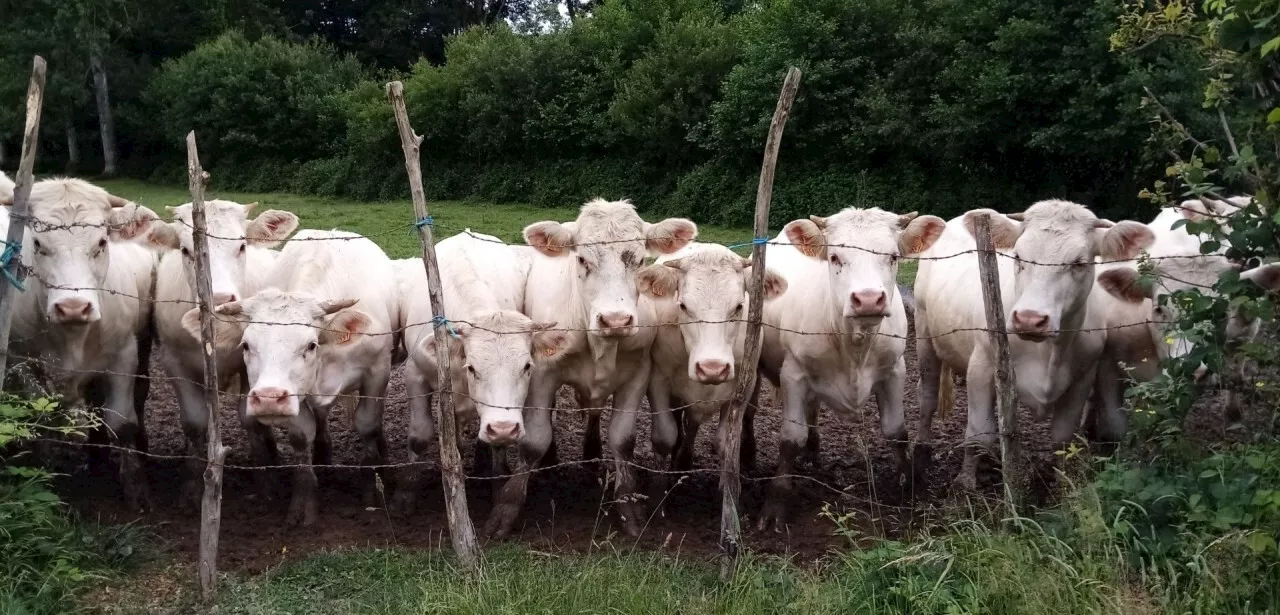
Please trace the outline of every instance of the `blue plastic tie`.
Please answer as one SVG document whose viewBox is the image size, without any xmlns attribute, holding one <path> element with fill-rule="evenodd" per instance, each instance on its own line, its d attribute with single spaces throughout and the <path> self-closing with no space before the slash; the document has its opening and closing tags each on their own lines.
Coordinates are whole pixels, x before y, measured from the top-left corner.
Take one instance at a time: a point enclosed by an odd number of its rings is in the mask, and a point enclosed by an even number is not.
<svg viewBox="0 0 1280 615">
<path fill-rule="evenodd" d="M 9 267 L 15 256 L 19 256 L 20 262 L 20 254 L 15 244 L 7 244 L 5 250 L 0 255 L 0 273 L 16 288 L 20 291 L 26 291 L 23 284 Z"/>
<path fill-rule="evenodd" d="M 727 246 L 730 249 L 734 249 L 754 245 L 762 245 L 767 244 L 770 238 L 768 237 L 757 237 L 748 242 L 734 244 Z"/>
<path fill-rule="evenodd" d="M 442 316 L 434 316 L 431 321 L 434 327 L 444 326 L 452 337 L 458 338 L 459 336 L 448 320 Z"/>
<path fill-rule="evenodd" d="M 429 215 L 424 218 L 417 220 L 414 224 L 414 229 L 419 230 L 426 226 L 434 226 L 434 216 Z M 413 232 L 411 230 L 411 235 Z"/>
</svg>

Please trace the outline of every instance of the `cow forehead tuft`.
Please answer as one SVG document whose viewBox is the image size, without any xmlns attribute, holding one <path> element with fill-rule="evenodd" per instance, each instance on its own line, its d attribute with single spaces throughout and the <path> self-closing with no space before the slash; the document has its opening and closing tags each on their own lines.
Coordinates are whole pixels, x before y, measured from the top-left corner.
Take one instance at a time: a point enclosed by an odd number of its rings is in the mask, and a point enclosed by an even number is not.
<svg viewBox="0 0 1280 615">
<path fill-rule="evenodd" d="M 32 188 L 29 202 L 33 217 L 42 222 L 55 225 L 65 225 L 76 224 L 91 225 L 105 223 L 107 214 L 111 208 L 106 191 L 83 180 L 63 178 L 56 178 L 39 181 Z"/>
<path fill-rule="evenodd" d="M 628 201 L 605 201 L 597 199 L 583 206 L 577 219 L 577 231 L 576 244 L 605 241 L 623 241 L 631 239 L 641 241 L 644 237 L 644 222 L 636 212 L 634 206 Z"/>
</svg>

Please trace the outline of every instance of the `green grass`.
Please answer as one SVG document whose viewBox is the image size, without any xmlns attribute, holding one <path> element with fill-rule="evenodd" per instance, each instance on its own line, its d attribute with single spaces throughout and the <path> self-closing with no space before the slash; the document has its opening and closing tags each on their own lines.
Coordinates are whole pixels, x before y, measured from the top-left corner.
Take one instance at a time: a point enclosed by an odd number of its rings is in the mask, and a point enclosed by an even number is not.
<svg viewBox="0 0 1280 615">
<path fill-rule="evenodd" d="M 219 191 L 215 188 L 209 191 L 208 197 L 225 199 L 243 203 L 258 201 L 261 210 L 271 208 L 290 211 L 300 216 L 302 228 L 339 229 L 357 232 L 374 240 L 393 258 L 405 258 L 420 255 L 418 239 L 409 229 L 415 217 L 409 200 L 389 202 L 362 202 L 280 193 L 243 193 Z M 429 202 L 429 209 L 434 219 L 438 238 L 447 237 L 467 229 L 492 235 L 511 243 L 524 243 L 520 232 L 529 223 L 548 219 L 566 221 L 576 217 L 576 207 L 541 208 L 523 204 L 493 204 L 453 201 Z M 100 185 L 112 193 L 150 207 L 164 217 L 164 206 L 176 206 L 190 201 L 190 195 L 184 187 L 152 184 L 130 179 L 100 180 Z M 699 224 L 699 240 L 730 245 L 748 243 L 752 236 L 752 229 Z M 915 280 L 916 261 L 905 261 L 900 265 L 899 282 L 909 285 Z M 749 246 L 740 246 L 735 250 L 743 255 L 749 253 Z"/>
</svg>

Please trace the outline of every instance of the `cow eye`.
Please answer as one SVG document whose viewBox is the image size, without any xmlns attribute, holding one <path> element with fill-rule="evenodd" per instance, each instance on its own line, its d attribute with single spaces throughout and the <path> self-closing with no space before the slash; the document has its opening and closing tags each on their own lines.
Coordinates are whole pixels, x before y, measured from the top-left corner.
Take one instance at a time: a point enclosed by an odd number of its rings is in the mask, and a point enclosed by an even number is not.
<svg viewBox="0 0 1280 615">
<path fill-rule="evenodd" d="M 239 248 L 239 253 L 243 255 L 246 251 L 247 244 L 242 243 Z"/>
<path fill-rule="evenodd" d="M 190 251 L 187 247 L 182 247 L 181 250 L 181 254 L 185 257 L 190 257 Z"/>
<path fill-rule="evenodd" d="M 527 362 L 523 369 L 524 373 L 528 373 L 532 370 L 533 366 L 532 362 Z"/>
<path fill-rule="evenodd" d="M 683 312 L 688 313 L 689 310 L 684 302 L 680 302 L 679 305 L 679 309 Z"/>
<path fill-rule="evenodd" d="M 306 349 L 307 352 L 311 352 L 315 351 L 318 347 L 318 343 L 313 341 L 308 344 L 308 345 Z"/>
<path fill-rule="evenodd" d="M 99 250 L 106 248 L 108 241 L 106 238 L 101 238 L 103 239 L 100 239 L 97 245 Z"/>
<path fill-rule="evenodd" d="M 250 345 L 246 342 L 242 342 L 241 344 L 241 348 L 243 352 L 247 354 L 251 351 Z"/>
<path fill-rule="evenodd" d="M 470 376 L 474 379 L 478 379 L 478 374 L 474 367 L 469 364 L 466 367 L 466 368 Z"/>
<path fill-rule="evenodd" d="M 738 304 L 734 310 L 734 314 L 736 315 L 740 315 L 744 309 L 744 305 L 742 303 Z"/>
<path fill-rule="evenodd" d="M 899 255 L 894 254 L 896 255 L 890 255 L 889 258 L 889 262 L 892 266 L 893 265 L 897 264 L 899 260 Z"/>
<path fill-rule="evenodd" d="M 590 269 L 588 262 L 586 258 L 582 256 L 578 256 L 577 259 L 578 264 L 583 268 L 589 271 Z"/>
<path fill-rule="evenodd" d="M 42 245 L 40 241 L 37 239 L 33 238 L 33 242 L 34 248 L 38 251 L 42 249 Z"/>
<path fill-rule="evenodd" d="M 838 255 L 832 254 L 829 258 L 830 263 L 836 266 L 840 266 L 843 264 L 841 259 Z"/>
</svg>

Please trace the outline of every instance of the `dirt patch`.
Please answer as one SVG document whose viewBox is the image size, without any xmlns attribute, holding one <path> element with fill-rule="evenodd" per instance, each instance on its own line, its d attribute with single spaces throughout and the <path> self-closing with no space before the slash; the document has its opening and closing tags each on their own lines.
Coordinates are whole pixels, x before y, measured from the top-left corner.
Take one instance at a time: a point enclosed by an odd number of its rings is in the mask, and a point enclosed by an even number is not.
<svg viewBox="0 0 1280 615">
<path fill-rule="evenodd" d="M 865 533 L 893 536 L 916 525 L 928 511 L 946 503 L 951 480 L 959 470 L 966 403 L 963 386 L 957 386 L 957 411 L 935 420 L 936 453 L 924 488 L 908 494 L 896 482 L 891 454 L 881 435 L 874 400 L 855 416 L 839 417 L 824 408 L 819 415 L 822 444 L 819 464 L 800 470 L 813 480 L 798 480 L 787 531 L 762 533 L 750 528 L 763 502 L 767 479 L 775 466 L 781 417 L 772 389 L 766 386 L 756 425 L 760 459 L 743 488 L 745 542 L 753 551 L 794 556 L 801 561 L 815 560 L 845 539 L 833 535 L 834 523 L 823 511 L 845 514 Z M 357 470 L 320 468 L 321 510 L 315 527 L 294 531 L 283 526 L 289 492 L 287 471 L 271 470 L 279 481 L 278 498 L 265 501 L 256 494 L 252 471 L 227 469 L 220 549 L 220 569 L 258 572 L 313 551 L 357 547 L 449 548 L 439 476 L 429 479 L 417 514 L 408 519 L 392 518 L 383 508 L 363 506 L 360 495 L 371 475 Z M 666 497 L 666 515 L 651 517 L 640 540 L 627 539 L 616 527 L 601 467 L 586 465 L 541 472 L 531 480 L 528 503 L 513 539 L 538 550 L 585 550 L 606 542 L 617 548 L 664 549 L 705 557 L 718 553 L 720 493 L 712 444 L 714 425 L 701 431 L 693 473 Z M 178 558 L 194 561 L 198 545 L 198 515 L 177 508 L 182 466 L 180 460 L 151 458 L 147 463 L 155 510 L 139 517 L 124 508 L 116 481 L 79 469 L 61 482 L 60 489 L 82 514 L 109 523 L 141 523 L 170 543 Z M 146 417 L 152 454 L 183 455 L 184 444 L 171 385 L 160 379 L 151 388 Z M 384 420 L 392 463 L 406 461 L 408 411 L 402 374 L 395 370 Z M 566 388 L 557 402 L 556 437 L 561 461 L 580 460 L 584 418 Z M 330 414 L 334 464 L 359 464 L 360 451 L 349 413 L 342 407 Z M 1025 441 L 1040 475 L 1052 474 L 1047 428 L 1023 413 Z M 224 441 L 230 446 L 228 464 L 252 465 L 246 440 L 229 403 L 221 414 Z M 494 480 L 468 479 L 471 516 L 479 528 L 488 513 Z M 912 341 L 908 346 L 905 405 L 912 434 L 918 419 L 916 354 Z M 654 467 L 647 413 L 638 418 L 636 462 Z M 980 477 L 983 495 L 999 498 L 998 474 L 991 470 Z M 466 425 L 468 445 L 461 452 L 470 467 L 475 425 Z M 164 378 L 156 350 L 151 371 L 154 378 Z M 1048 484 L 1033 487 L 1042 496 L 1053 491 Z M 281 451 L 289 458 L 289 448 L 280 436 Z M 609 416 L 606 412 L 602 434 L 607 437 Z"/>
</svg>

